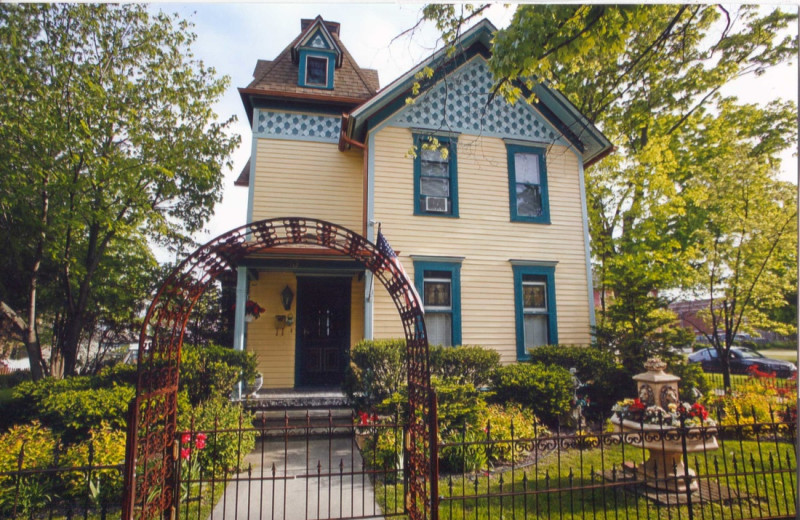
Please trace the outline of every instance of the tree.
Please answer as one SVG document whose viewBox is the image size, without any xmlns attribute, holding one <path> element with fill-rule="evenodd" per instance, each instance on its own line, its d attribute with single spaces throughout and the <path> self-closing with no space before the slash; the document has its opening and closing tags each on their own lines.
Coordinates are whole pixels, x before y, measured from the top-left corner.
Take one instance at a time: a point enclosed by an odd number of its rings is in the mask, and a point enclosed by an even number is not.
<svg viewBox="0 0 800 520">
<path fill-rule="evenodd" d="M 770 311 L 785 305 L 785 295 L 796 289 L 797 253 L 797 186 L 776 180 L 774 156 L 764 152 L 765 145 L 748 137 L 755 108 L 729 105 L 717 116 L 707 118 L 703 125 L 708 147 L 714 151 L 713 156 L 696 167 L 705 170 L 692 177 L 687 188 L 692 191 L 698 204 L 705 209 L 704 226 L 693 234 L 700 256 L 690 264 L 688 287 L 708 300 L 708 306 L 701 315 L 711 327 L 705 336 L 718 353 L 722 368 L 725 388 L 730 388 L 729 355 L 737 333 L 755 328 L 778 331 L 784 334 L 794 333 L 797 329 L 772 318 Z"/>
<path fill-rule="evenodd" d="M 733 13 L 718 5 L 626 5 L 620 6 L 518 5 L 510 25 L 496 33 L 489 65 L 497 80 L 493 92 L 513 102 L 523 96 L 532 98 L 531 89 L 536 82 L 545 81 L 565 94 L 588 119 L 599 126 L 617 147 L 616 154 L 585 170 L 595 282 L 601 294 L 600 329 L 637 331 L 628 344 L 637 360 L 650 349 L 648 335 L 658 334 L 658 320 L 641 309 L 658 309 L 657 293 L 685 285 L 688 263 L 700 256 L 693 234 L 704 226 L 704 211 L 693 200 L 694 193 L 684 187 L 698 171 L 687 158 L 709 160 L 709 155 L 689 154 L 685 152 L 705 148 L 701 123 L 710 111 L 732 101 L 721 98 L 720 89 L 734 79 L 792 59 L 797 53 L 797 40 L 781 34 L 797 16 L 776 10 L 766 13 L 757 7 L 741 6 Z M 770 107 L 752 129 L 766 149 L 791 145 L 795 133 L 782 115 L 795 112 L 793 104 Z M 452 43 L 464 24 L 487 7 L 427 5 L 423 12 L 426 18 L 435 20 L 446 42 Z"/>
<path fill-rule="evenodd" d="M 10 251 L 2 261 L 11 281 L 2 281 L 0 292 L 5 314 L 12 318 L 31 359 L 34 377 L 42 377 L 45 368 L 39 340 L 37 304 L 43 287 L 50 296 L 44 315 L 55 327 L 54 359 L 63 359 L 63 373 L 70 374 L 75 371 L 79 341 L 85 332 L 92 296 L 103 281 L 99 277 L 112 251 L 125 256 L 124 243 L 149 239 L 166 247 L 177 247 L 205 224 L 219 198 L 223 169 L 240 138 L 227 134 L 232 119 L 220 122 L 210 108 L 228 86 L 228 78 L 219 78 L 190 54 L 195 37 L 187 23 L 161 13 L 152 16 L 143 5 L 0 5 L 0 106 L 0 236 Z M 121 262 L 128 270 L 141 268 L 133 258 Z"/>
</svg>

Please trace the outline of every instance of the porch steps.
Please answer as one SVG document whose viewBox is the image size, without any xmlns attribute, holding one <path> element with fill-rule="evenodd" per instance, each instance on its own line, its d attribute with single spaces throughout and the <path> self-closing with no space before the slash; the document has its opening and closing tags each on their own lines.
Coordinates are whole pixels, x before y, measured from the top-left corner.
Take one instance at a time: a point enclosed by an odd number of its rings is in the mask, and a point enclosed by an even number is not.
<svg viewBox="0 0 800 520">
<path fill-rule="evenodd" d="M 262 435 L 269 437 L 322 436 L 352 436 L 353 414 L 349 400 L 338 388 L 322 389 L 300 389 L 263 390 L 242 400 L 244 408 L 256 414 L 255 428 L 263 428 Z"/>
</svg>

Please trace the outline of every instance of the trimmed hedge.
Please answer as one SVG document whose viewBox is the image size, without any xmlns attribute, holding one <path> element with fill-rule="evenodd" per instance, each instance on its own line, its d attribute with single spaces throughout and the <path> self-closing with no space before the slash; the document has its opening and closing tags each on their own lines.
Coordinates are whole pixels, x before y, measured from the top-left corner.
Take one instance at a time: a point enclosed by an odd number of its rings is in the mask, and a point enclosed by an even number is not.
<svg viewBox="0 0 800 520">
<path fill-rule="evenodd" d="M 611 408 L 616 402 L 628 396 L 635 395 L 636 389 L 634 382 L 621 366 L 617 364 L 613 355 L 609 352 L 591 347 L 569 346 L 556 346 L 538 347 L 530 351 L 530 362 L 561 367 L 568 370 L 574 367 L 576 371 L 576 376 L 584 386 L 579 391 L 579 397 L 587 399 L 588 403 L 583 411 L 586 418 L 591 421 L 602 421 L 610 414 Z"/>
<path fill-rule="evenodd" d="M 462 383 L 468 383 L 478 388 L 486 387 L 491 381 L 491 375 L 500 365 L 500 354 L 494 350 L 475 345 L 465 345 L 454 347 L 443 347 L 439 346 L 431 347 L 430 354 L 431 372 L 443 378 L 453 378 Z"/>
<path fill-rule="evenodd" d="M 406 381 L 406 366 L 405 362 L 406 350 L 406 343 L 404 339 L 390 339 L 386 340 L 362 340 L 350 349 L 350 362 L 342 386 L 344 391 L 358 409 L 364 410 L 370 409 L 400 390 Z"/>
<path fill-rule="evenodd" d="M 254 354 L 216 345 L 211 344 L 206 346 L 183 345 L 181 356 L 180 375 L 180 388 L 186 391 L 192 404 L 196 405 L 204 401 L 220 395 L 226 396 L 230 394 L 240 379 L 246 382 L 252 381 L 256 375 L 256 359 Z"/>
<path fill-rule="evenodd" d="M 491 400 L 498 403 L 515 402 L 531 409 L 545 424 L 552 425 L 558 423 L 558 418 L 570 411 L 570 403 L 573 396 L 573 386 L 571 374 L 565 368 L 535 363 L 519 363 L 501 367 L 495 373 L 492 379 L 495 395 Z"/>
<path fill-rule="evenodd" d="M 406 384 L 406 345 L 404 339 L 391 339 L 387 340 L 362 340 L 350 350 L 350 364 L 346 373 L 343 388 L 358 409 L 363 410 L 371 409 L 401 389 Z M 451 347 L 431 346 L 429 352 L 430 357 L 431 375 L 440 379 L 453 380 L 461 384 L 470 384 L 476 388 L 486 387 L 491 382 L 491 375 L 499 366 L 500 356 L 496 351 L 479 346 L 470 345 Z"/>
</svg>

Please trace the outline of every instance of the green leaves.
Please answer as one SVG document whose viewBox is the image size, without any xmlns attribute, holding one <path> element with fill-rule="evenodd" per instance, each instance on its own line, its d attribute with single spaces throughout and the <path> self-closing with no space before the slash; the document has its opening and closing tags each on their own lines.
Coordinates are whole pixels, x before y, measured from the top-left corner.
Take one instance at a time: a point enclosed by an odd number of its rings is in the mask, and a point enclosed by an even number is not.
<svg viewBox="0 0 800 520">
<path fill-rule="evenodd" d="M 137 277 L 118 274 L 121 267 L 146 273 L 152 269 L 147 240 L 178 248 L 206 223 L 221 195 L 222 172 L 240 138 L 229 133 L 234 118 L 220 121 L 210 108 L 229 85 L 229 78 L 222 78 L 193 58 L 190 47 L 195 38 L 189 24 L 162 13 L 152 15 L 141 5 L 5 5 L 0 6 L 0 51 L 6 58 L 0 64 L 0 137 L 0 239 L 11 244 L 11 256 L 1 261 L 12 282 L 0 281 L 0 299 L 9 300 L 15 308 L 27 308 L 30 299 L 46 298 L 39 307 L 50 317 L 61 316 L 56 348 L 65 352 L 66 372 L 74 370 L 75 352 L 82 335 L 94 328 L 92 307 L 113 308 L 114 296 L 97 281 L 102 273 L 123 284 Z M 39 277 L 43 289 L 38 295 L 23 289 L 29 280 Z M 136 280 L 128 293 L 142 299 L 149 289 Z M 126 303 L 132 312 L 136 304 L 128 297 Z"/>
</svg>

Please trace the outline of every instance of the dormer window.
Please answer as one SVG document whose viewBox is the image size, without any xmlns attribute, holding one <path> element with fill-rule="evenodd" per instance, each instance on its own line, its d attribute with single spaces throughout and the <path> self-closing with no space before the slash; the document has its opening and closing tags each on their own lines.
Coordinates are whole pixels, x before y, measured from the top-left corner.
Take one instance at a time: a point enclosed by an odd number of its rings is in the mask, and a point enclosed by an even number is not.
<svg viewBox="0 0 800 520">
<path fill-rule="evenodd" d="M 334 89 L 334 70 L 342 65 L 342 52 L 337 42 L 339 25 L 332 22 L 325 22 L 319 17 L 314 20 L 303 20 L 302 25 L 303 35 L 292 49 L 292 62 L 298 65 L 298 86 L 304 87 L 330 90 Z"/>
<path fill-rule="evenodd" d="M 326 86 L 327 82 L 327 77 L 328 59 L 319 57 L 310 56 L 306 56 L 306 73 L 305 82 L 307 86 Z"/>
</svg>

